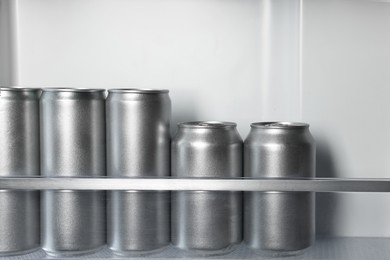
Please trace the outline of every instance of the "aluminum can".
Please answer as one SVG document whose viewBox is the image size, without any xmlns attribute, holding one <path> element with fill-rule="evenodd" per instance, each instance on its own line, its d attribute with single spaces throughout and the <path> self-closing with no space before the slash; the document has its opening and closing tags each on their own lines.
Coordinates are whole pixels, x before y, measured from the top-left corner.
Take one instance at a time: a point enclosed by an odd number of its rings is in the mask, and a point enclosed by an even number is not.
<svg viewBox="0 0 390 260">
<path fill-rule="evenodd" d="M 39 97 L 41 93 L 41 89 L 35 89 L 8 87 L 0 87 L 0 94 L 0 177 L 30 177 L 39 176 L 40 172 L 39 147 Z M 36 249 L 40 246 L 39 199 L 39 191 L 20 191 L 0 190 L 0 256 L 4 256 L 28 253 Z"/>
<path fill-rule="evenodd" d="M 167 90 L 137 89 L 111 89 L 106 100 L 107 122 L 107 157 L 108 177 L 166 177 L 170 175 L 170 132 L 171 102 Z M 110 191 L 108 202 L 108 246 L 116 255 L 136 255 L 149 254 L 161 251 L 170 243 L 170 192 L 156 191 Z"/>
<path fill-rule="evenodd" d="M 234 247 L 242 241 L 242 192 L 220 191 L 177 191 L 172 193 L 172 241 L 173 245 L 190 253 L 198 255 L 216 255 L 230 252 Z M 236 124 L 229 122 L 208 121 L 198 122 L 179 123 L 177 133 L 171 144 L 171 158 L 172 176 L 178 177 L 207 178 L 233 178 L 242 177 L 242 140 L 236 128 Z"/>
<path fill-rule="evenodd" d="M 105 90 L 97 89 L 65 89 L 44 89 L 40 103 L 41 131 L 41 172 L 44 177 L 100 177 L 105 176 L 106 169 L 105 160 Z M 60 256 L 88 254 L 98 250 L 105 245 L 106 238 L 105 229 L 105 191 L 99 191 L 43 190 L 41 204 L 42 208 L 41 239 L 43 249 L 50 255 Z"/>
<path fill-rule="evenodd" d="M 315 235 L 315 214 L 314 193 L 310 192 L 245 192 L 244 207 L 244 241 L 249 247 L 267 255 L 288 255 L 298 254 L 313 244 Z M 315 146 L 314 141 L 309 131 L 309 125 L 302 123 L 280 122 L 261 122 L 251 124 L 251 130 L 244 143 L 244 177 L 255 178 L 310 178 L 315 176 Z"/>
</svg>

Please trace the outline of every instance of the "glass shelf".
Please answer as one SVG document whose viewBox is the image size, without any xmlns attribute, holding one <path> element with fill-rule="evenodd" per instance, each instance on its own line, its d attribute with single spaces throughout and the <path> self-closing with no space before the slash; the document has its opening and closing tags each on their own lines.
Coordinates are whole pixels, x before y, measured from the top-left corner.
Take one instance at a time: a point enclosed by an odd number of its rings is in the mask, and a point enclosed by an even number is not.
<svg viewBox="0 0 390 260">
<path fill-rule="evenodd" d="M 390 192 L 390 179 L 369 178 L 357 179 L 328 178 L 296 179 L 253 179 L 245 178 L 231 179 L 215 178 L 211 179 L 203 178 L 45 178 L 41 177 L 25 178 L 3 177 L 0 180 L 0 189 L 25 190 L 125 190 L 156 190 L 175 191 L 182 190 L 217 191 L 300 191 L 323 192 Z"/>
</svg>

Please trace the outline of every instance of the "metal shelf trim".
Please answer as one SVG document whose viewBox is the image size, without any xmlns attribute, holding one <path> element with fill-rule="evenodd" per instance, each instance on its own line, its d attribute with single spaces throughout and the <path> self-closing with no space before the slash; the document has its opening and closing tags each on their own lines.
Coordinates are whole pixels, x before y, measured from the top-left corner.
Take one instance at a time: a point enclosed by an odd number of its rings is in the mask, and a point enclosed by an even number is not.
<svg viewBox="0 0 390 260">
<path fill-rule="evenodd" d="M 390 179 L 349 179 L 327 178 L 301 179 L 217 179 L 173 178 L 70 178 L 44 178 L 40 177 L 28 178 L 22 178 L 2 177 L 0 180 L 0 189 L 3 190 L 130 190 L 149 191 L 153 190 L 168 191 L 183 191 L 187 190 L 192 191 L 299 191 L 322 192 L 390 192 Z"/>
</svg>

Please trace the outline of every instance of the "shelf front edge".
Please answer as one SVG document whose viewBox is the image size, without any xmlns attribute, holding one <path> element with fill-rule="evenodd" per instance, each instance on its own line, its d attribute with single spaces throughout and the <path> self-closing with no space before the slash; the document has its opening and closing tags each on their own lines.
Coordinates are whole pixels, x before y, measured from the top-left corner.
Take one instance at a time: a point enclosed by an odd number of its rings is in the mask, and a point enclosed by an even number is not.
<svg viewBox="0 0 390 260">
<path fill-rule="evenodd" d="M 390 179 L 342 179 L 332 178 L 298 179 L 205 179 L 183 178 L 100 178 L 14 178 L 2 177 L 0 180 L 0 189 L 3 190 L 127 190 L 150 191 L 156 190 L 161 191 L 281 191 L 299 191 L 322 192 L 390 192 Z"/>
</svg>

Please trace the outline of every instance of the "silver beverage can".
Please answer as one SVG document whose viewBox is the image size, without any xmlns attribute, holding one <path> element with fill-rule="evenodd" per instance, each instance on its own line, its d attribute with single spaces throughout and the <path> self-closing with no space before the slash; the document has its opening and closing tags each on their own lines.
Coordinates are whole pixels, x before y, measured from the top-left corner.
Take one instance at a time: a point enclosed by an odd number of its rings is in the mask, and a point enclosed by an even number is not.
<svg viewBox="0 0 390 260">
<path fill-rule="evenodd" d="M 174 246 L 196 255 L 216 255 L 230 252 L 234 247 L 242 241 L 242 192 L 220 191 L 177 191 L 172 193 L 172 242 Z M 236 123 L 212 121 L 204 121 L 202 122 L 191 122 L 179 124 L 177 133 L 171 144 L 171 158 L 172 176 L 176 177 L 211 178 L 233 178 L 242 177 L 242 140 L 236 128 Z"/>
<path fill-rule="evenodd" d="M 250 247 L 265 255 L 291 255 L 300 253 L 314 243 L 315 233 L 315 195 L 311 192 L 271 192 L 245 192 L 244 207 L 244 242 Z M 315 176 L 315 144 L 308 125 L 303 123 L 277 122 L 261 122 L 251 124 L 251 130 L 244 143 L 244 177 L 255 178 L 310 178 Z"/>
<path fill-rule="evenodd" d="M 42 95 L 40 105 L 41 131 L 41 172 L 44 177 L 101 177 L 106 175 L 105 154 L 105 91 L 100 89 L 78 89 L 64 88 L 62 89 L 45 89 Z M 42 206 L 41 231 L 42 247 L 50 255 L 57 255 L 61 256 L 91 253 L 98 250 L 105 245 L 106 238 L 105 227 L 105 191 L 97 191 L 51 190 L 42 192 L 41 208 Z"/>
<path fill-rule="evenodd" d="M 0 177 L 34 177 L 39 176 L 40 172 L 39 147 L 39 98 L 41 93 L 40 89 L 19 88 L 11 87 L 0 87 L 0 94 Z M 29 252 L 39 248 L 40 244 L 39 201 L 39 191 L 20 191 L 0 190 L 0 256 L 4 256 L 28 253 Z"/>
<path fill-rule="evenodd" d="M 137 89 L 111 89 L 106 100 L 107 122 L 107 166 L 109 177 L 166 177 L 170 175 L 170 133 L 171 101 L 167 90 Z M 108 236 L 108 246 L 116 255 L 140 255 L 158 252 L 165 248 L 170 242 L 170 193 L 166 191 L 110 191 L 108 201 L 108 224 L 107 228 Z"/>
</svg>

